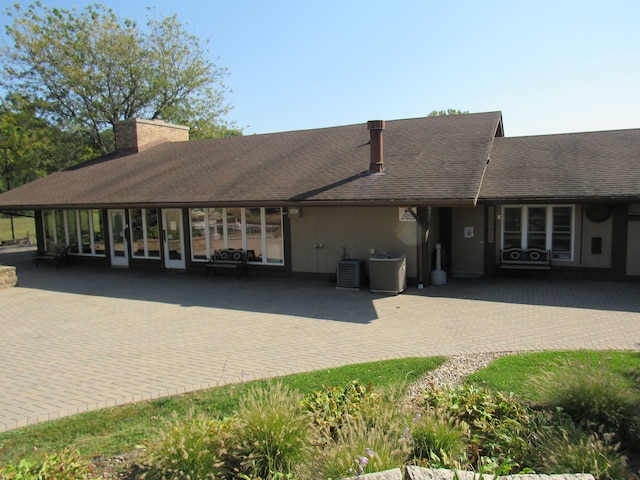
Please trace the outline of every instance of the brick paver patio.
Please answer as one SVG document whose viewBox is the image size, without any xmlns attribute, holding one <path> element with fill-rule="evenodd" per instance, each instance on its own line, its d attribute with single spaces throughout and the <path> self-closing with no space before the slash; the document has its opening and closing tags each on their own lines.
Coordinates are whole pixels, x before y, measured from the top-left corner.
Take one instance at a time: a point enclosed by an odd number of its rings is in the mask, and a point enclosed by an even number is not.
<svg viewBox="0 0 640 480">
<path fill-rule="evenodd" d="M 389 358 L 500 351 L 529 351 L 545 349 L 640 349 L 640 283 L 544 280 L 454 280 L 442 287 L 412 288 L 398 296 L 379 296 L 366 291 L 337 290 L 330 282 L 298 281 L 257 278 L 238 280 L 233 275 L 215 278 L 172 272 L 142 272 L 98 269 L 79 266 L 54 268 L 42 265 L 36 269 L 30 262 L 32 251 L 0 250 L 0 263 L 18 265 L 19 287 L 0 291 L 0 431 L 99 408 L 176 394 L 233 382 Z"/>
</svg>

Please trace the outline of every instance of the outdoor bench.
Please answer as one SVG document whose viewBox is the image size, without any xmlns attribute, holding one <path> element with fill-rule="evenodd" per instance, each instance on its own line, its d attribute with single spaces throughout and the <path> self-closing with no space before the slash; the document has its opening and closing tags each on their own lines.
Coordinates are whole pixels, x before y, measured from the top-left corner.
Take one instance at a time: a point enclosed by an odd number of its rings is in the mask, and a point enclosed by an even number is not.
<svg viewBox="0 0 640 480">
<path fill-rule="evenodd" d="M 520 269 L 543 270 L 551 270 L 551 258 L 550 251 L 537 248 L 522 249 L 520 248 L 509 248 L 501 251 L 500 268 L 507 269 Z"/>
<path fill-rule="evenodd" d="M 252 261 L 256 260 L 255 254 L 254 250 L 228 249 L 215 250 L 213 257 L 205 263 L 206 271 L 206 276 L 208 277 L 209 270 L 213 270 L 214 274 L 217 275 L 216 269 L 220 268 L 227 269 L 238 269 L 238 278 L 240 278 L 243 272 L 249 277 L 248 266 L 248 261 Z"/>
<path fill-rule="evenodd" d="M 40 252 L 36 253 L 33 259 L 34 260 L 36 268 L 42 260 L 48 264 L 51 263 L 55 264 L 56 268 L 63 262 L 68 266 L 69 266 L 68 258 L 69 246 L 64 245 L 60 244 L 50 244 L 45 252 Z"/>
</svg>

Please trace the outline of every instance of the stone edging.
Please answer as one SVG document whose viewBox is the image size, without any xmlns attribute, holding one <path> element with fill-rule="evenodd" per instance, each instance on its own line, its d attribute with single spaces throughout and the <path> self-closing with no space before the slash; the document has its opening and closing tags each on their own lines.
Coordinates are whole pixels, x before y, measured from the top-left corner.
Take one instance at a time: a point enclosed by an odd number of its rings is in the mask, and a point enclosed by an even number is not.
<svg viewBox="0 0 640 480">
<path fill-rule="evenodd" d="M 457 471 L 442 469 L 430 469 L 414 466 L 406 466 L 404 477 L 402 471 L 398 468 L 381 472 L 366 474 L 355 477 L 347 480 L 595 480 L 591 474 L 557 474 L 551 475 L 537 474 L 511 475 L 495 477 L 491 474 L 483 476 L 477 473 L 468 471 Z"/>
<path fill-rule="evenodd" d="M 16 267 L 12 266 L 0 266 L 0 289 L 15 287 L 18 282 Z"/>
</svg>

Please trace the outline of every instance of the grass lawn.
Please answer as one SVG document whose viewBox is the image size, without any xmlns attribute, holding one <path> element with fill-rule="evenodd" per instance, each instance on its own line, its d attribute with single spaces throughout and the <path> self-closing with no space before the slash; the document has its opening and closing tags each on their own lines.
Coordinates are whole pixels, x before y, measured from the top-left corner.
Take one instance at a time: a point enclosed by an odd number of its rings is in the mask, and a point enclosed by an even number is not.
<svg viewBox="0 0 640 480">
<path fill-rule="evenodd" d="M 255 381 L 250 383 L 230 385 L 192 393 L 90 412 L 6 432 L 0 434 L 0 466 L 19 462 L 22 458 L 35 460 L 46 453 L 59 451 L 68 446 L 77 448 L 81 453 L 90 457 L 97 455 L 113 455 L 129 451 L 149 438 L 172 417 L 173 411 L 182 417 L 192 410 L 197 414 L 201 413 L 220 418 L 230 415 L 238 407 L 238 401 L 250 388 L 268 381 Z M 306 393 L 320 390 L 324 386 L 345 386 L 356 379 L 365 384 L 371 384 L 377 389 L 392 388 L 409 384 L 444 362 L 444 357 L 428 358 L 408 358 L 353 365 L 281 377 L 283 384 Z"/>
<path fill-rule="evenodd" d="M 543 371 L 550 371 L 557 370 L 561 364 L 566 362 L 575 363 L 606 363 L 610 372 L 633 378 L 640 373 L 640 352 L 630 352 L 608 351 L 603 352 L 591 351 L 547 351 L 543 352 L 527 353 L 498 358 L 488 367 L 469 376 L 466 380 L 473 384 L 504 392 L 512 392 L 521 398 L 534 402 L 539 401 L 536 390 L 531 388 L 532 380 Z"/>
<path fill-rule="evenodd" d="M 33 218 L 21 217 L 14 217 L 13 221 L 15 236 L 16 239 L 25 238 L 29 236 L 35 244 L 36 231 L 35 228 L 35 221 Z M 11 219 L 3 216 L 0 219 L 0 241 L 8 240 L 12 240 Z"/>
</svg>

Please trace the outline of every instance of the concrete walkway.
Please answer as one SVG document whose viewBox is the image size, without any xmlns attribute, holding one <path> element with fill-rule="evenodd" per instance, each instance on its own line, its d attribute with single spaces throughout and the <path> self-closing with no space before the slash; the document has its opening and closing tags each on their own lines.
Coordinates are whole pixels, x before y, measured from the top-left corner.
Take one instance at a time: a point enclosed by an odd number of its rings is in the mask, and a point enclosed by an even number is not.
<svg viewBox="0 0 640 480">
<path fill-rule="evenodd" d="M 454 280 L 445 286 L 411 289 L 399 296 L 379 296 L 366 291 L 337 290 L 331 283 L 257 278 L 238 280 L 233 276 L 207 278 L 175 272 L 154 273 L 82 267 L 34 267 L 30 262 L 33 251 L 0 249 L 0 264 L 18 266 L 19 287 L 0 291 L 0 432 L 85 411 L 207 388 L 228 383 L 383 359 L 482 352 L 552 349 L 619 349 L 640 350 L 640 283 L 576 282 L 553 280 Z"/>
</svg>

